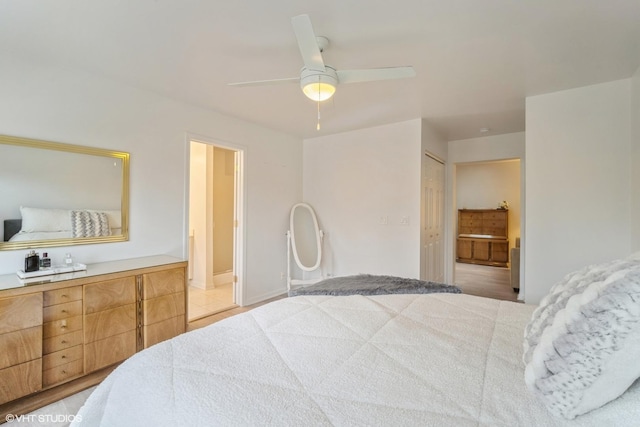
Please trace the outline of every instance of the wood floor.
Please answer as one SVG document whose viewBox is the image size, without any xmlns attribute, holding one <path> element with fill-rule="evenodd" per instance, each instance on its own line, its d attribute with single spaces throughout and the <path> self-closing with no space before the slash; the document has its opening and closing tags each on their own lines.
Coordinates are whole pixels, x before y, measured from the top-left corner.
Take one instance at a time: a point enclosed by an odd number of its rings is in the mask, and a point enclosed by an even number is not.
<svg viewBox="0 0 640 427">
<path fill-rule="evenodd" d="M 465 294 L 480 296 L 496 299 L 511 301 L 517 301 L 517 293 L 513 291 L 510 281 L 510 272 L 509 268 L 487 266 L 481 265 L 462 263 L 456 263 L 455 270 L 455 284 L 460 287 Z"/>
<path fill-rule="evenodd" d="M 461 263 L 456 263 L 455 272 L 455 279 L 456 285 L 462 289 L 463 293 L 473 295 L 509 301 L 517 301 L 517 293 L 513 291 L 510 281 L 510 270 L 507 268 Z M 203 327 L 224 319 L 282 298 L 287 298 L 287 293 L 281 295 L 250 306 L 238 307 L 215 314 L 204 318 L 189 322 L 187 329 L 189 331 Z"/>
<path fill-rule="evenodd" d="M 204 327 L 224 319 L 250 310 L 273 301 L 287 297 L 286 293 L 281 295 L 252 305 L 241 307 L 240 306 L 208 316 L 204 318 L 189 322 L 187 327 L 187 331 L 189 331 Z"/>
</svg>

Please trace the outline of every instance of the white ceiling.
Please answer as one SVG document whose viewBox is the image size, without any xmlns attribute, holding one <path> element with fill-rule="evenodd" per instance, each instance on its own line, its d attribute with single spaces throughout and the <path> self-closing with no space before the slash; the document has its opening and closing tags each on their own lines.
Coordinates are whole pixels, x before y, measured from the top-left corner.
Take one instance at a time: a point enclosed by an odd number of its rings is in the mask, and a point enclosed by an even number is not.
<svg viewBox="0 0 640 427">
<path fill-rule="evenodd" d="M 8 66 L 12 57 L 31 62 L 78 68 L 177 99 L 305 138 L 417 118 L 427 119 L 449 140 L 480 136 L 480 127 L 492 129 L 484 135 L 524 131 L 525 97 L 630 77 L 640 67 L 640 1 L 636 0 L 329 0 L 317 1 L 279 0 L 1 0 L 0 5 L 0 66 Z M 296 84 L 256 87 L 228 87 L 229 82 L 296 77 L 303 64 L 289 18 L 305 13 L 310 15 L 316 34 L 328 37 L 331 44 L 323 55 L 325 62 L 339 69 L 413 65 L 417 78 L 339 86 L 334 98 L 321 105 L 322 129 L 316 132 L 316 105 L 305 97 Z"/>
</svg>

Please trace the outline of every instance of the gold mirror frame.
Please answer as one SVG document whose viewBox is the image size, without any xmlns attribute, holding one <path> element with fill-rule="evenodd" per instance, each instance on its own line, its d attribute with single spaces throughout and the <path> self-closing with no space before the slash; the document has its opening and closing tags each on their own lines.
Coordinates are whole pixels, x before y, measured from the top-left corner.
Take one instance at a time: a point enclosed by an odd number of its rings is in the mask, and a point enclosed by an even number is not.
<svg viewBox="0 0 640 427">
<path fill-rule="evenodd" d="M 121 234 L 117 235 L 97 237 L 67 238 L 11 242 L 0 242 L 0 250 L 12 250 L 67 246 L 87 244 L 94 244 L 127 241 L 129 240 L 129 229 L 128 225 L 129 211 L 129 153 L 63 143 L 9 136 L 0 135 L 0 144 L 19 146 L 47 150 L 54 150 L 72 153 L 106 157 L 121 160 L 122 172 L 121 205 Z"/>
</svg>

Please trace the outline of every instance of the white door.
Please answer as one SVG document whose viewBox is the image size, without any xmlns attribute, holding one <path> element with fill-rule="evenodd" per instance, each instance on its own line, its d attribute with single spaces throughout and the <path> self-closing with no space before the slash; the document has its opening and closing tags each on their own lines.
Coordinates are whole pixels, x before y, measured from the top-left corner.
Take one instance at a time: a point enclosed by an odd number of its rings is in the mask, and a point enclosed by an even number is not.
<svg viewBox="0 0 640 427">
<path fill-rule="evenodd" d="M 444 282 L 444 245 L 443 245 L 444 233 L 444 164 L 427 155 L 424 164 L 422 189 L 423 191 L 423 217 L 422 222 L 423 226 L 422 235 L 424 254 L 422 279 L 437 282 Z"/>
</svg>

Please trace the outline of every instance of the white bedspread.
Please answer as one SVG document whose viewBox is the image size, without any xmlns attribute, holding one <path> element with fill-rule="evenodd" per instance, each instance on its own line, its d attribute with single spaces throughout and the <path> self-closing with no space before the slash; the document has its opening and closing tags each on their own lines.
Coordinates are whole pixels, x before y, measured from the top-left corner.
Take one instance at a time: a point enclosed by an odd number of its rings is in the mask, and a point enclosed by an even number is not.
<svg viewBox="0 0 640 427">
<path fill-rule="evenodd" d="M 351 426 L 552 426 L 559 425 L 592 426 L 637 426 L 640 421 L 640 387 L 637 383 L 619 399 L 604 407 L 570 422 L 551 416 L 527 390 L 523 378 L 522 350 L 523 330 L 533 310 L 533 306 L 455 294 L 343 296 L 303 296 L 280 300 L 157 345 L 132 357 L 115 370 L 93 393 L 79 413 L 82 420 L 77 426 L 299 426 L 322 425 Z"/>
</svg>

